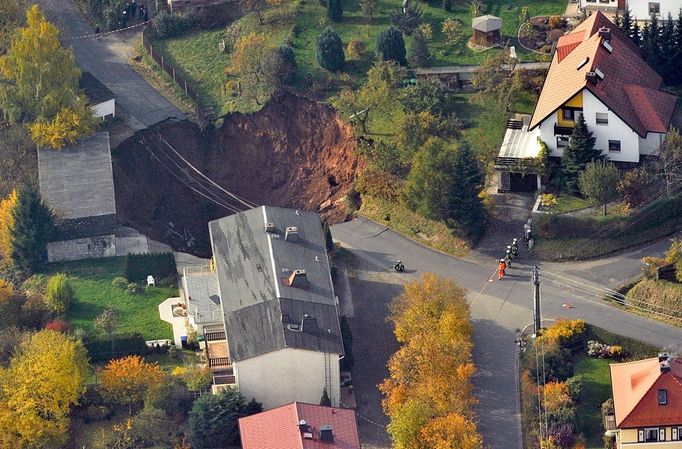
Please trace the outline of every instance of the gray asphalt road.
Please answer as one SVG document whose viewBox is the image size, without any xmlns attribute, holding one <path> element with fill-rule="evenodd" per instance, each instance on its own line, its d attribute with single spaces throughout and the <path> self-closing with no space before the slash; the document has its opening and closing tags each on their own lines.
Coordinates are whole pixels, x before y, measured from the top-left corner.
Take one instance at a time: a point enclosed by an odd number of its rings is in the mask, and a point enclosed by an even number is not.
<svg viewBox="0 0 682 449">
<path fill-rule="evenodd" d="M 180 111 L 133 70 L 128 61 L 132 54 L 132 46 L 129 40 L 122 39 L 120 33 L 98 38 L 73 39 L 77 37 L 95 33 L 75 8 L 71 0 L 36 0 L 48 18 L 62 30 L 62 43 L 73 48 L 77 63 L 82 70 L 90 72 L 116 94 L 117 110 L 122 111 L 127 118 L 132 131 L 148 127 L 170 117 L 184 118 L 184 114 Z M 136 30 L 127 34 L 140 32 L 141 28 Z"/>
<path fill-rule="evenodd" d="M 514 342 L 517 332 L 532 321 L 532 289 L 529 273 L 532 261 L 525 252 L 503 280 L 488 282 L 497 268 L 494 259 L 487 263 L 477 257 L 478 263 L 454 258 L 426 248 L 382 226 L 363 218 L 331 227 L 333 236 L 355 255 L 357 277 L 372 279 L 371 289 L 366 283 L 350 283 L 356 310 L 366 302 L 387 304 L 396 291 L 395 285 L 418 277 L 425 272 L 432 272 L 456 281 L 470 290 L 471 311 L 475 329 L 475 347 L 474 360 L 478 369 L 474 382 L 479 403 L 477 407 L 480 429 L 488 446 L 494 449 L 521 449 L 521 434 L 516 373 L 517 349 Z M 541 287 L 544 318 L 553 319 L 559 317 L 582 318 L 591 323 L 622 335 L 633 337 L 660 346 L 673 346 L 682 343 L 682 330 L 614 308 L 603 302 L 593 288 L 600 286 L 617 286 L 640 273 L 642 254 L 659 254 L 667 246 L 666 242 L 660 242 L 649 247 L 627 254 L 594 262 L 540 265 L 545 273 Z M 390 353 L 385 343 L 390 337 L 376 335 L 382 332 L 390 332 L 390 326 L 383 325 L 382 310 L 374 308 L 364 323 L 356 321 L 355 326 L 376 326 L 371 331 L 379 349 L 373 347 L 373 357 L 388 357 Z M 362 372 L 355 375 L 356 391 L 363 399 L 378 401 L 380 397 L 372 385 L 377 383 L 377 373 Z M 400 258 L 407 268 L 404 274 L 391 273 L 389 267 Z M 380 404 L 376 402 L 364 410 L 376 417 L 380 415 Z M 380 361 L 374 360 L 367 367 L 380 369 Z M 372 380 L 363 383 L 362 375 L 370 376 Z M 572 308 L 564 308 L 562 304 L 571 304 Z M 362 352 L 356 350 L 356 360 Z"/>
</svg>

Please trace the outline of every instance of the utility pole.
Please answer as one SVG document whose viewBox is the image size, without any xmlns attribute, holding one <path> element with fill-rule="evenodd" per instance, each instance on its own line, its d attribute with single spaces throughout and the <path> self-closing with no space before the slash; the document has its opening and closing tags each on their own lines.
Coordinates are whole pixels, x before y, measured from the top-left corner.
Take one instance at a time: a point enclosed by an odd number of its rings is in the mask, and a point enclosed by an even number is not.
<svg viewBox="0 0 682 449">
<path fill-rule="evenodd" d="M 534 337 L 540 336 L 541 326 L 541 318 L 540 295 L 540 276 L 539 269 L 537 265 L 535 265 L 532 271 L 532 281 L 534 288 L 534 305 L 533 309 L 534 321 Z"/>
</svg>

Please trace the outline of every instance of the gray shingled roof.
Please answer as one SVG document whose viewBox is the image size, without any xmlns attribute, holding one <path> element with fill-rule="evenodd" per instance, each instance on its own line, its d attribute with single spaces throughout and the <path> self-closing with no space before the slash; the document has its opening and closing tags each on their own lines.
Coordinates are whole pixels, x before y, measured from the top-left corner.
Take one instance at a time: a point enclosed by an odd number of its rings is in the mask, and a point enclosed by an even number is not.
<svg viewBox="0 0 682 449">
<path fill-rule="evenodd" d="M 183 282 L 187 296 L 187 305 L 188 311 L 194 318 L 196 323 L 213 323 L 222 321 L 222 313 L 220 305 L 220 295 L 216 276 L 208 271 L 207 273 L 197 274 L 186 274 L 183 278 Z"/>
<path fill-rule="evenodd" d="M 472 19 L 472 27 L 477 30 L 483 32 L 488 32 L 501 29 L 502 25 L 502 19 L 498 17 L 490 15 L 486 15 L 478 17 Z"/>
<path fill-rule="evenodd" d="M 264 206 L 210 222 L 209 226 L 231 358 L 237 361 L 287 347 L 343 354 L 336 304 L 319 216 L 314 213 L 268 206 Z M 283 284 L 293 270 L 305 270 L 308 283 L 304 288 L 287 286 Z M 286 227 L 298 227 L 298 241 L 285 240 Z M 307 314 L 302 330 L 291 330 L 303 321 Z M 266 223 L 274 224 L 274 229 L 268 233 L 266 229 Z"/>
<path fill-rule="evenodd" d="M 88 72 L 82 72 L 81 77 L 79 82 L 80 88 L 84 90 L 90 102 L 90 104 L 95 105 L 102 103 L 115 98 L 115 94 L 105 85 L 90 73 Z"/>
<path fill-rule="evenodd" d="M 116 214 L 115 199 L 109 136 L 107 132 L 95 134 L 76 143 L 58 150 L 44 149 L 38 150 L 38 158 L 40 193 L 49 206 L 64 220 L 70 220 Z"/>
</svg>

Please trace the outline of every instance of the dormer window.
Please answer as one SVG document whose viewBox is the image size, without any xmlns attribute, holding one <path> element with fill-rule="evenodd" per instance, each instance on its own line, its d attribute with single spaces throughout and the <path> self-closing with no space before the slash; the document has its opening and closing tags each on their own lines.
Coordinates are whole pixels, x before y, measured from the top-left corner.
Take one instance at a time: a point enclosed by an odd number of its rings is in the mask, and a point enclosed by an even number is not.
<svg viewBox="0 0 682 449">
<path fill-rule="evenodd" d="M 658 392 L 658 404 L 661 405 L 667 405 L 667 390 L 665 389 L 659 389 Z"/>
</svg>

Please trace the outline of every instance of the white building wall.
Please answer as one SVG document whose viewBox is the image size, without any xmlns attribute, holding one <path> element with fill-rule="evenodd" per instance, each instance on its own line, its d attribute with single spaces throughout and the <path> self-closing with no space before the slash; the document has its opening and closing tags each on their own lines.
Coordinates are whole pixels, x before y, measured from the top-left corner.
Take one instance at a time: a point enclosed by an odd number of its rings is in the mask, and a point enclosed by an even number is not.
<svg viewBox="0 0 682 449">
<path fill-rule="evenodd" d="M 608 159 L 612 161 L 627 162 L 639 162 L 639 136 L 613 112 L 608 109 L 604 104 L 591 93 L 586 88 L 583 92 L 583 112 L 588 127 L 596 139 L 595 148 L 602 149 L 604 154 L 608 155 Z M 621 152 L 608 152 L 608 140 L 619 140 L 621 143 Z M 608 125 L 596 125 L 596 112 L 603 113 L 608 113 Z"/>
<path fill-rule="evenodd" d="M 554 134 L 554 127 L 557 123 L 557 116 L 555 111 L 548 117 L 539 125 L 540 133 L 540 137 L 547 146 L 550 151 L 550 156 L 561 157 L 563 153 L 563 149 L 557 149 L 557 142 L 556 137 Z"/>
<path fill-rule="evenodd" d="M 640 155 L 646 155 L 657 154 L 660 147 L 663 143 L 665 139 L 666 134 L 658 133 L 653 133 L 649 132 L 645 139 L 639 137 L 639 145 Z"/>
<path fill-rule="evenodd" d="M 325 353 L 290 348 L 286 348 L 281 350 L 233 363 L 239 390 L 247 401 L 254 397 L 263 404 L 264 409 L 269 409 L 296 401 L 319 404 L 325 385 Z M 338 354 L 326 354 L 330 359 L 330 367 L 331 391 L 328 392 L 333 406 L 339 406 L 340 392 L 340 371 Z"/>
<path fill-rule="evenodd" d="M 110 115 L 115 117 L 115 99 L 112 99 L 92 106 L 93 111 L 95 116 L 99 118 L 103 118 Z"/>
<path fill-rule="evenodd" d="M 590 10 L 595 9 L 599 9 L 603 10 L 608 9 L 617 9 L 618 4 L 618 0 L 610 0 L 606 1 L 602 0 L 596 0 L 590 1 L 584 0 L 580 0 L 580 8 L 582 9 L 589 8 Z"/>
<path fill-rule="evenodd" d="M 641 21 L 649 20 L 650 16 L 649 11 L 649 3 L 651 2 L 660 4 L 660 13 L 657 17 L 657 19 L 666 20 L 669 11 L 675 20 L 677 19 L 679 12 L 682 7 L 682 0 L 628 0 L 628 5 L 632 16 Z"/>
</svg>

